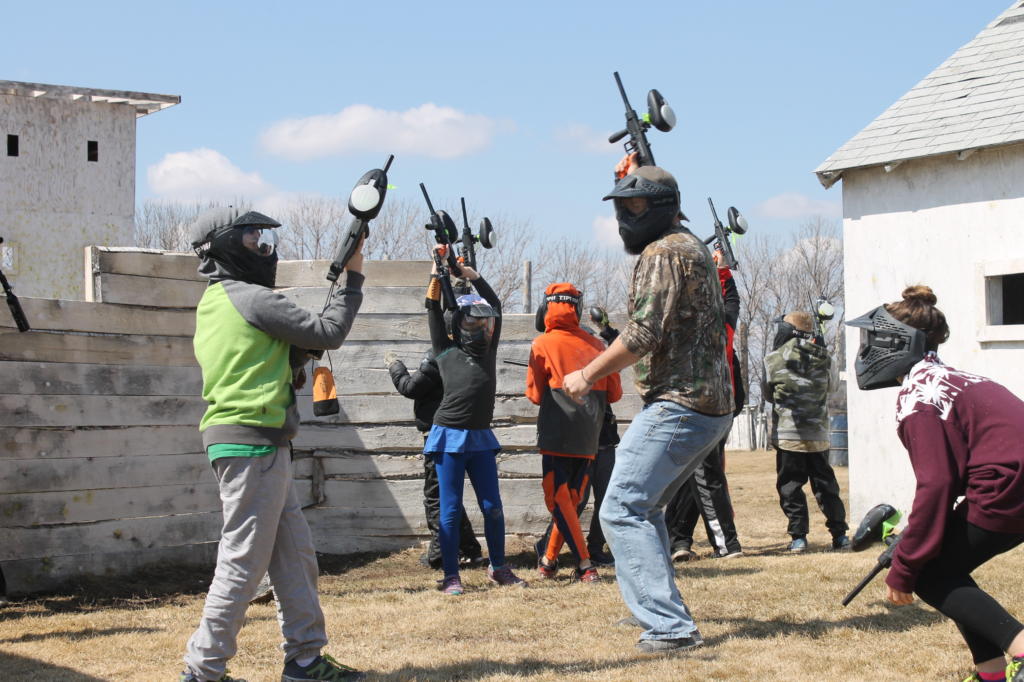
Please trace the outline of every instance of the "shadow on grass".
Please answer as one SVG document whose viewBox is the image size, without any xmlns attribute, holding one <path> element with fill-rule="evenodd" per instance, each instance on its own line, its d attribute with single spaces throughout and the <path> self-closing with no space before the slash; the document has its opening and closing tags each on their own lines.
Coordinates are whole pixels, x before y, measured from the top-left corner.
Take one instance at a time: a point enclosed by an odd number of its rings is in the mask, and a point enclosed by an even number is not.
<svg viewBox="0 0 1024 682">
<path fill-rule="evenodd" d="M 916 627 L 932 625 L 945 619 L 940 613 L 916 606 L 894 608 L 885 613 L 852 616 L 835 620 L 828 620 L 817 618 L 808 620 L 748 618 L 717 618 L 705 615 L 699 619 L 701 623 L 705 622 L 732 628 L 730 632 L 705 638 L 708 645 L 712 646 L 732 638 L 753 639 L 769 639 L 782 634 L 799 636 L 814 639 L 825 635 L 831 630 L 839 628 L 850 628 L 892 633 L 908 631 Z"/>
<path fill-rule="evenodd" d="M 705 565 L 689 563 L 675 566 L 677 578 L 701 578 L 746 575 L 761 573 L 764 569 L 722 564 L 722 560 L 711 560 Z"/>
<path fill-rule="evenodd" d="M 38 660 L 8 653 L 0 652 L 0 670 L 3 670 L 4 679 L 59 680 L 63 682 L 105 682 L 102 678 L 93 677 L 64 667 L 42 662 Z"/>
<path fill-rule="evenodd" d="M 634 666 L 649 663 L 651 659 L 637 658 L 617 661 L 599 662 L 586 661 L 559 663 L 535 659 L 528 659 L 513 661 L 495 661 L 483 659 L 471 659 L 455 664 L 435 667 L 417 666 L 407 666 L 390 673 L 368 673 L 368 680 L 378 680 L 382 682 L 404 682 L 410 680 L 473 680 L 492 675 L 504 675 L 517 678 L 527 678 L 535 675 L 554 674 L 563 677 L 588 673 L 605 673 L 609 679 L 638 679 L 627 672 Z"/>
<path fill-rule="evenodd" d="M 0 644 L 12 644 L 44 641 L 54 639 L 78 640 L 124 634 L 133 634 L 147 632 L 161 632 L 158 628 L 123 627 L 125 628 L 109 628 L 103 629 L 87 628 L 75 631 L 64 631 L 41 634 L 27 634 L 17 637 L 6 639 L 0 639 Z"/>
</svg>

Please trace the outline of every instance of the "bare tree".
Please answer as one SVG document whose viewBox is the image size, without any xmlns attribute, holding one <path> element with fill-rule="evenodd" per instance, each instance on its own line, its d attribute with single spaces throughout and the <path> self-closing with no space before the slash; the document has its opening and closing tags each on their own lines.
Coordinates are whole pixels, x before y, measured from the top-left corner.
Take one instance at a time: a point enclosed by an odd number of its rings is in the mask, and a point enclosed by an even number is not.
<svg viewBox="0 0 1024 682">
<path fill-rule="evenodd" d="M 495 230 L 497 245 L 492 249 L 478 249 L 477 258 L 480 271 L 502 302 L 504 310 L 508 312 L 522 307 L 523 263 L 529 256 L 534 245 L 535 233 L 530 221 L 505 215 L 499 215 L 495 218 L 491 218 Z"/>
<path fill-rule="evenodd" d="M 348 219 L 345 203 L 340 198 L 311 195 L 303 195 L 291 200 L 280 213 L 279 219 L 283 226 L 279 230 L 279 252 L 282 258 L 292 260 L 332 259 Z"/>
<path fill-rule="evenodd" d="M 176 252 L 184 252 L 190 249 L 188 229 L 200 212 L 210 207 L 199 202 L 186 203 L 147 200 L 135 211 L 134 229 L 135 245 L 141 247 Z"/>
<path fill-rule="evenodd" d="M 428 260 L 430 246 L 434 241 L 431 233 L 424 228 L 427 222 L 426 209 L 418 202 L 405 198 L 387 199 L 381 212 L 371 225 L 370 235 L 363 252 L 369 260 Z"/>
</svg>

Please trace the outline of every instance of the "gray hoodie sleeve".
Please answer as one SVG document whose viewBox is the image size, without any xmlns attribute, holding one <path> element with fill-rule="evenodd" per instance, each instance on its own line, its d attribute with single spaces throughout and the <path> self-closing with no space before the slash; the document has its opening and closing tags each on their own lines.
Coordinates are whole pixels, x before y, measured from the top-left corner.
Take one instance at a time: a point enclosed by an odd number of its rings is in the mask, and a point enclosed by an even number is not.
<svg viewBox="0 0 1024 682">
<path fill-rule="evenodd" d="M 335 291 L 322 316 L 300 307 L 282 294 L 262 286 L 233 281 L 225 282 L 225 290 L 233 304 L 246 321 L 271 336 L 302 348 L 313 350 L 338 348 L 346 338 L 362 302 L 362 286 L 365 278 L 361 273 L 347 272 L 346 286 Z"/>
</svg>

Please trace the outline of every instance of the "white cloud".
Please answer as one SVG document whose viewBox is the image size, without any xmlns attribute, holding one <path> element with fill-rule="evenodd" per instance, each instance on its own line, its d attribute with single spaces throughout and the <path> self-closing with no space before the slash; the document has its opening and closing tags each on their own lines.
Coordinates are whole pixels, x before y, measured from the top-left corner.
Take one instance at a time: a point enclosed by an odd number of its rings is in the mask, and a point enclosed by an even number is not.
<svg viewBox="0 0 1024 682">
<path fill-rule="evenodd" d="M 556 139 L 579 151 L 594 154 L 602 154 L 621 153 L 622 148 L 621 144 L 612 144 L 608 142 L 609 133 L 601 133 L 584 124 L 571 123 L 556 131 Z"/>
<path fill-rule="evenodd" d="M 610 216 L 601 216 L 595 217 L 592 223 L 592 229 L 595 240 L 602 246 L 620 248 L 622 243 L 618 230 L 618 223 L 614 215 Z"/>
<path fill-rule="evenodd" d="M 840 218 L 842 214 L 841 204 L 837 201 L 830 201 L 811 198 L 805 195 L 793 192 L 778 195 L 758 204 L 755 208 L 755 213 L 761 217 L 779 219 L 797 219 L 819 215 L 832 218 Z"/>
<path fill-rule="evenodd" d="M 161 161 L 147 169 L 147 176 L 150 187 L 160 198 L 171 200 L 209 200 L 264 196 L 274 192 L 274 188 L 255 172 L 245 173 L 222 154 L 212 149 L 202 148 L 190 151 L 167 154 Z"/>
<path fill-rule="evenodd" d="M 285 120 L 275 123 L 261 134 L 261 145 L 271 154 L 298 161 L 364 151 L 415 155 L 444 159 L 466 156 L 486 148 L 499 128 L 508 126 L 485 116 L 467 114 L 453 108 L 428 103 L 402 112 L 378 109 L 362 104 L 352 105 L 337 113 Z"/>
</svg>

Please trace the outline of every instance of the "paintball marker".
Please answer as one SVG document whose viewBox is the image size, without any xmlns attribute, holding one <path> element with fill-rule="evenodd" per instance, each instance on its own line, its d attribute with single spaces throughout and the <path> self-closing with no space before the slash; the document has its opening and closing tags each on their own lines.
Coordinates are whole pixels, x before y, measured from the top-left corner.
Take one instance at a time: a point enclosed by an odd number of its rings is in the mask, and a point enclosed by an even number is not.
<svg viewBox="0 0 1024 682">
<path fill-rule="evenodd" d="M 0 280 L 6 299 L 7 304 L 10 310 L 19 332 L 25 332 L 30 330 L 30 326 L 19 301 L 8 281 L 0 269 Z M 0 245 L 4 240 L 0 236 Z"/>
<path fill-rule="evenodd" d="M 717 215 L 712 199 L 708 196 L 708 201 L 713 218 L 715 234 L 704 240 L 705 245 L 714 242 L 714 249 L 722 252 L 725 260 L 724 265 L 731 270 L 739 269 L 732 247 L 730 238 L 732 234 L 744 235 L 748 228 L 748 223 L 735 207 L 730 206 L 727 212 L 728 227 L 724 226 Z"/>
<path fill-rule="evenodd" d="M 822 295 L 816 300 L 809 296 L 811 304 L 811 312 L 815 319 L 815 327 L 814 331 L 817 339 L 824 345 L 825 331 L 825 322 L 833 319 L 835 314 L 835 307 Z"/>
<path fill-rule="evenodd" d="M 528 367 L 529 366 L 527 362 L 520 361 L 509 359 L 503 359 L 503 362 L 507 364 L 524 367 Z"/>
<path fill-rule="evenodd" d="M 489 249 L 494 247 L 496 243 L 496 238 L 490 219 L 485 216 L 481 221 L 479 235 L 474 235 L 469 226 L 466 208 L 465 199 L 460 198 L 464 225 L 461 237 L 461 246 L 459 256 L 459 262 L 467 265 L 473 269 L 477 269 L 477 264 L 475 248 L 475 243 L 479 242 L 484 248 Z"/>
<path fill-rule="evenodd" d="M 647 97 L 648 113 L 641 118 L 631 106 L 627 97 L 618 72 L 614 72 L 614 77 L 625 107 L 626 128 L 608 136 L 609 143 L 614 144 L 627 135 L 629 139 L 623 144 L 627 154 L 636 153 L 638 166 L 656 166 L 645 132 L 652 126 L 663 132 L 669 132 L 676 124 L 676 117 L 672 109 L 656 89 L 650 90 Z"/>
<path fill-rule="evenodd" d="M 448 214 L 444 211 L 435 211 L 424 184 L 420 182 L 420 187 L 430 212 L 430 221 L 424 228 L 434 231 L 436 243 L 446 247 L 443 257 L 436 249 L 433 254 L 442 293 L 442 309 L 447 310 L 455 310 L 457 305 L 450 277 L 453 273 L 457 277 L 462 273 L 453 253 L 452 243 L 458 239 L 458 234 L 454 223 Z"/>
<path fill-rule="evenodd" d="M 361 239 L 369 236 L 369 221 L 377 216 L 383 204 L 388 186 L 387 173 L 395 156 L 390 154 L 383 169 L 373 169 L 364 174 L 350 193 L 348 209 L 353 219 L 342 241 L 326 276 L 329 281 L 335 282 L 353 255 Z"/>
<path fill-rule="evenodd" d="M 841 602 L 845 608 L 874 578 L 877 574 L 891 566 L 894 552 L 900 536 L 894 533 L 895 527 L 901 517 L 901 513 L 889 504 L 879 504 L 869 510 L 860 524 L 851 543 L 851 549 L 856 552 L 865 550 L 876 542 L 881 541 L 887 545 L 886 549 L 880 554 L 874 567 Z"/>
</svg>

